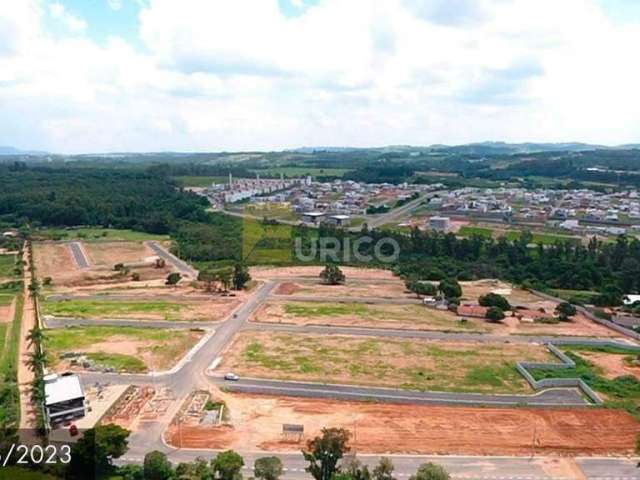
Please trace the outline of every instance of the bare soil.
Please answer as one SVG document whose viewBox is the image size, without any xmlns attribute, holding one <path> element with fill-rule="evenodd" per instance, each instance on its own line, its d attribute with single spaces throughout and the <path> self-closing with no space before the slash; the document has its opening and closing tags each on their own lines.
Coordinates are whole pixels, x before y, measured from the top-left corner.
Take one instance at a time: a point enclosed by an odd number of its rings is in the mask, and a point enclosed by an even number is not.
<svg viewBox="0 0 640 480">
<path fill-rule="evenodd" d="M 16 301 L 15 297 L 10 304 L 6 305 L 0 306 L 0 323 L 8 323 L 12 322 L 14 318 L 15 306 Z"/>
<path fill-rule="evenodd" d="M 633 355 L 610 354 L 606 353 L 581 351 L 580 356 L 584 357 L 602 369 L 606 378 L 612 379 L 621 376 L 632 375 L 640 379 L 640 365 L 631 365 L 627 364 L 626 359 Z"/>
<path fill-rule="evenodd" d="M 475 408 L 471 407 L 396 405 L 237 394 L 221 394 L 226 402 L 230 416 L 230 424 L 219 427 L 205 426 L 183 427 L 180 433 L 175 425 L 168 430 L 166 437 L 172 445 L 190 448 L 229 449 L 258 449 L 272 451 L 298 451 L 324 427 L 343 427 L 353 432 L 351 447 L 362 453 L 395 454 L 527 455 L 531 455 L 535 443 L 535 455 L 627 455 L 632 453 L 640 425 L 631 415 L 621 410 L 585 409 Z M 282 438 L 282 427 L 284 423 L 304 425 L 305 434 L 301 440 Z"/>
<path fill-rule="evenodd" d="M 403 282 L 399 279 L 395 282 L 389 280 L 384 282 L 368 281 L 361 279 L 356 280 L 352 279 L 348 279 L 344 285 L 326 285 L 319 282 L 287 282 L 280 284 L 275 293 L 277 295 L 296 295 L 326 297 L 329 299 L 333 297 L 361 297 L 384 298 L 416 298 L 416 295 L 406 290 Z"/>
<path fill-rule="evenodd" d="M 302 266 L 298 267 L 251 267 L 250 272 L 253 279 L 272 279 L 283 278 L 300 277 L 319 278 L 320 272 L 325 268 L 320 266 Z M 370 280 L 376 279 L 389 280 L 399 279 L 391 271 L 379 269 L 373 269 L 350 267 L 340 267 L 347 278 L 356 278 Z"/>
<path fill-rule="evenodd" d="M 114 265 L 121 263 L 150 262 L 157 256 L 153 250 L 145 244 L 140 242 L 83 242 L 83 246 L 86 252 L 96 266 L 105 267 L 113 269 Z"/>
</svg>

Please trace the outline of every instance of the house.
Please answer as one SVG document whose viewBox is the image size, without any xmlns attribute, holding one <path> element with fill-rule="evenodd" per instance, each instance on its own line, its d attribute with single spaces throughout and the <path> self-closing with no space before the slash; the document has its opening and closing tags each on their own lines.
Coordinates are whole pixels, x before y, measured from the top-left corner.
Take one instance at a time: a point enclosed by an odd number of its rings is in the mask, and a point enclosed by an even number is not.
<svg viewBox="0 0 640 480">
<path fill-rule="evenodd" d="M 44 382 L 45 399 L 44 403 L 46 418 L 47 422 L 51 425 L 62 422 L 84 417 L 86 413 L 85 395 L 79 378 L 76 374 L 66 373 L 61 375 L 53 374 L 45 375 Z"/>
<path fill-rule="evenodd" d="M 457 314 L 463 317 L 486 318 L 486 316 L 488 309 L 487 307 L 475 305 L 460 305 L 457 309 Z"/>
<path fill-rule="evenodd" d="M 350 222 L 351 217 L 349 215 L 339 214 L 337 215 L 333 215 L 329 216 L 326 220 L 326 223 L 333 225 L 338 227 L 347 226 Z"/>
<path fill-rule="evenodd" d="M 625 306 L 629 306 L 633 305 L 637 302 L 640 302 L 640 295 L 636 294 L 628 294 L 623 297 L 623 302 Z"/>
<path fill-rule="evenodd" d="M 318 223 L 325 217 L 325 213 L 321 212 L 313 211 L 315 212 L 308 212 L 302 213 L 302 221 L 305 223 L 317 224 Z"/>
<path fill-rule="evenodd" d="M 450 218 L 441 216 L 434 216 L 429 219 L 429 228 L 430 228 L 436 231 L 443 232 L 448 232 L 450 228 Z"/>
</svg>

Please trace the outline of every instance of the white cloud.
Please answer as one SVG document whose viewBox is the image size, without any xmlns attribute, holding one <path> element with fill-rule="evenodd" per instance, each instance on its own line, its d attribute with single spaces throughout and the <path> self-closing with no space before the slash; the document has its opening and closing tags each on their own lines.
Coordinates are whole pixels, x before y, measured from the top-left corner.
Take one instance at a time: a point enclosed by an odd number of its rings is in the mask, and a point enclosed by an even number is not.
<svg viewBox="0 0 640 480">
<path fill-rule="evenodd" d="M 123 0 L 107 0 L 107 3 L 109 7 L 113 10 L 118 11 L 122 9 L 123 5 Z"/>
<path fill-rule="evenodd" d="M 49 12 L 52 17 L 62 22 L 70 32 L 76 33 L 80 33 L 85 31 L 87 27 L 87 22 L 78 16 L 68 12 L 63 4 L 57 2 L 49 4 Z"/>
<path fill-rule="evenodd" d="M 454 143 L 489 139 L 562 141 L 575 140 L 620 144 L 640 140 L 640 103 L 635 101 L 640 69 L 634 49 L 640 34 L 640 21 L 615 24 L 591 0 L 519 0 L 457 1 L 454 16 L 442 0 L 349 0 L 325 0 L 290 19 L 281 14 L 277 0 L 234 0 L 213 2 L 206 0 L 152 0 L 141 5 L 140 36 L 147 49 L 143 52 L 115 37 L 102 46 L 91 40 L 90 28 L 61 4 L 53 2 L 43 13 L 41 0 L 24 0 L 19 7 L 0 5 L 0 143 L 59 151 L 273 149 L 312 144 L 355 145 Z M 45 12 L 67 26 L 70 35 L 51 37 L 43 26 Z"/>
</svg>

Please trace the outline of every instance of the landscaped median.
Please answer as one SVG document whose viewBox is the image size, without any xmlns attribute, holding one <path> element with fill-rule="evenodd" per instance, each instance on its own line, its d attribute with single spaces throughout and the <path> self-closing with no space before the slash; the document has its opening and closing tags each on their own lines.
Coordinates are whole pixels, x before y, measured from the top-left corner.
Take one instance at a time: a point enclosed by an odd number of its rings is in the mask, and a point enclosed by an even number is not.
<svg viewBox="0 0 640 480">
<path fill-rule="evenodd" d="M 45 340 L 47 353 L 51 365 L 54 369 L 61 370 L 65 369 L 114 371 L 124 373 L 144 373 L 150 371 L 162 371 L 170 369 L 193 347 L 204 334 L 204 330 L 194 329 L 168 329 L 92 326 L 90 327 L 71 327 L 63 329 L 47 330 Z"/>
</svg>

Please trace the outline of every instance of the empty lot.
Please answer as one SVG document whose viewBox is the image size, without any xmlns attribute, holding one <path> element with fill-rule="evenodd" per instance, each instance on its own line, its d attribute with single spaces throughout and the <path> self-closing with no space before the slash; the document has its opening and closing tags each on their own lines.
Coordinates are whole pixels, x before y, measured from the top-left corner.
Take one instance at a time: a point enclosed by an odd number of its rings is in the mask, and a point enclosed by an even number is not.
<svg viewBox="0 0 640 480">
<path fill-rule="evenodd" d="M 241 332 L 225 354 L 221 371 L 232 371 L 243 376 L 274 379 L 309 381 L 328 383 L 370 385 L 419 390 L 489 393 L 531 393 L 530 387 L 515 369 L 516 361 L 554 361 L 544 346 L 533 344 L 481 344 L 469 342 L 442 342 L 422 340 L 378 339 L 336 335 L 324 336 L 260 332 Z"/>
<path fill-rule="evenodd" d="M 61 354 L 78 353 L 83 354 L 91 361 L 105 367 L 110 367 L 121 372 L 141 372 L 170 369 L 200 339 L 204 332 L 193 330 L 175 330 L 122 327 L 75 327 L 46 331 L 47 352 L 54 368 L 65 369 L 70 367 L 69 362 L 61 358 Z"/>
<path fill-rule="evenodd" d="M 629 454 L 633 451 L 639 424 L 632 416 L 622 411 L 598 409 L 560 409 L 488 408 L 396 405 L 237 394 L 222 394 L 228 408 L 231 424 L 218 427 L 171 427 L 167 436 L 172 445 L 178 445 L 181 439 L 184 447 L 226 449 L 263 449 L 275 451 L 297 451 L 324 427 L 343 427 L 356 434 L 352 440 L 352 447 L 363 453 L 502 455 L 530 455 L 535 442 L 535 454 L 588 455 Z M 304 425 L 305 434 L 301 441 L 285 440 L 282 436 L 282 427 L 284 423 Z"/>
</svg>

